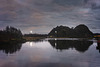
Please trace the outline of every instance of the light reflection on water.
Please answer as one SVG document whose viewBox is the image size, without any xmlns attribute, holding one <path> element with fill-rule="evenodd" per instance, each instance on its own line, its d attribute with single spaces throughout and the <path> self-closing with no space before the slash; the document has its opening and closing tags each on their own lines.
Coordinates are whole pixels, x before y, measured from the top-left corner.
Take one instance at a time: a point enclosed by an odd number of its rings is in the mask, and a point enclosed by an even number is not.
<svg viewBox="0 0 100 67">
<path fill-rule="evenodd" d="M 96 42 L 90 41 L 86 41 L 70 40 L 43 40 L 45 41 L 33 42 L 28 42 L 24 43 L 21 45 L 15 44 L 17 46 L 10 45 L 9 48 L 3 48 L 6 46 L 0 46 L 0 67 L 100 67 L 100 63 L 99 65 L 100 59 L 100 54 L 98 50 L 96 50 L 97 44 Z"/>
</svg>

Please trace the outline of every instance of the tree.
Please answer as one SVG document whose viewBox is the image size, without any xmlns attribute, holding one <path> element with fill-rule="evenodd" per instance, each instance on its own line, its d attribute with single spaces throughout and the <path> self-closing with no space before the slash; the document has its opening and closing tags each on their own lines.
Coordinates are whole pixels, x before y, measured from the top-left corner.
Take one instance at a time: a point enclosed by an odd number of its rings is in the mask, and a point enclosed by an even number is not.
<svg viewBox="0 0 100 67">
<path fill-rule="evenodd" d="M 5 41 L 16 40 L 21 40 L 23 35 L 22 36 L 22 32 L 18 29 L 10 26 L 8 26 L 2 31 L 0 31 L 0 36 L 1 40 L 7 40 Z"/>
</svg>

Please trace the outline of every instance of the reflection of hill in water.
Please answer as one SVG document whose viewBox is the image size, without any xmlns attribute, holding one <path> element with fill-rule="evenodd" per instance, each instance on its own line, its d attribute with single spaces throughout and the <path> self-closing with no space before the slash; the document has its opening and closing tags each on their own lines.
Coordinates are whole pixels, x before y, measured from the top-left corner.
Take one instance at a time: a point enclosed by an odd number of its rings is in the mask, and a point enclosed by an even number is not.
<svg viewBox="0 0 100 67">
<path fill-rule="evenodd" d="M 22 46 L 22 43 L 0 43 L 0 51 L 2 51 L 7 54 L 10 54 L 15 53 L 15 52 L 20 50 Z"/>
<path fill-rule="evenodd" d="M 84 51 L 88 50 L 89 46 L 93 44 L 93 42 L 91 41 L 82 41 L 68 40 L 49 40 L 50 44 L 55 48 L 58 50 L 62 50 L 71 48 L 75 48 L 77 51 L 82 52 L 86 52 Z"/>
</svg>

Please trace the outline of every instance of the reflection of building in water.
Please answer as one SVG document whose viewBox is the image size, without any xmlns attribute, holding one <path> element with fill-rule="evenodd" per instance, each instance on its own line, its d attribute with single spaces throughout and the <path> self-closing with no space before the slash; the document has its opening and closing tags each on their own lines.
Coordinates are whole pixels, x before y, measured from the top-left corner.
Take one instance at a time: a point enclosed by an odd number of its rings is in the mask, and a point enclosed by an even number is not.
<svg viewBox="0 0 100 67">
<path fill-rule="evenodd" d="M 84 51 L 88 50 L 89 46 L 93 44 L 93 41 L 82 41 L 68 40 L 49 40 L 49 41 L 52 46 L 53 47 L 58 50 L 63 51 L 61 50 L 66 50 L 67 49 L 68 51 L 69 48 L 73 48 L 71 49 L 76 48 L 74 49 L 80 52 L 86 52 Z"/>
<path fill-rule="evenodd" d="M 94 33 L 94 37 L 97 41 L 97 45 L 96 49 L 99 50 L 99 54 L 100 52 L 100 33 L 96 33 L 95 35 Z"/>
<path fill-rule="evenodd" d="M 97 41 L 97 45 L 96 49 L 99 50 L 99 54 L 100 52 L 100 40 Z"/>
<path fill-rule="evenodd" d="M 22 46 L 22 43 L 0 43 L 0 51 L 2 51 L 7 54 L 11 54 L 15 53 L 15 52 L 20 50 Z"/>
</svg>

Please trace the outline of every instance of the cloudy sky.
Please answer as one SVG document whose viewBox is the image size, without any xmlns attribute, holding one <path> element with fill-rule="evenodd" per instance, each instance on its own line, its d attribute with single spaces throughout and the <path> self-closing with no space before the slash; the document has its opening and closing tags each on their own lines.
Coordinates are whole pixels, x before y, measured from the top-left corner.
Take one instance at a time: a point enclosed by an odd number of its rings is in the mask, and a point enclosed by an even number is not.
<svg viewBox="0 0 100 67">
<path fill-rule="evenodd" d="M 91 30 L 91 31 L 96 32 L 100 32 L 100 0 L 0 0 L 0 29 L 2 29 L 6 27 L 7 26 L 13 26 L 22 30 L 23 33 L 29 33 L 32 29 L 33 33 L 48 33 L 52 28 L 57 26 L 58 25 L 62 25 L 71 27 L 75 27 L 76 25 L 83 24 L 87 25 Z"/>
</svg>

